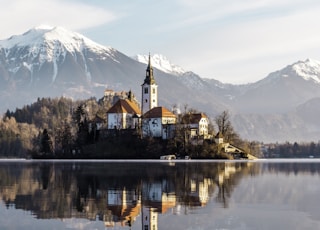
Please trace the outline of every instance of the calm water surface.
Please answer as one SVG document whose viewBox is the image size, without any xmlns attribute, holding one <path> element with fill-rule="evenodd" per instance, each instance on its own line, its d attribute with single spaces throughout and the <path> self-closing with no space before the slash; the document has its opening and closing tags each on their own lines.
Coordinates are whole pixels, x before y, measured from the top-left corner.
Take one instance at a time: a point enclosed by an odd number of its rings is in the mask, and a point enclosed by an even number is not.
<svg viewBox="0 0 320 230">
<path fill-rule="evenodd" d="M 0 161 L 0 229 L 105 229 L 137 229 L 141 230 L 174 229 L 291 229 L 320 229 L 320 160 L 306 160 L 230 161 L 225 162 L 221 161 L 199 162 L 194 161 L 160 162 L 101 162 L 85 161 L 65 162 L 43 161 L 16 161 L 4 160 Z"/>
</svg>

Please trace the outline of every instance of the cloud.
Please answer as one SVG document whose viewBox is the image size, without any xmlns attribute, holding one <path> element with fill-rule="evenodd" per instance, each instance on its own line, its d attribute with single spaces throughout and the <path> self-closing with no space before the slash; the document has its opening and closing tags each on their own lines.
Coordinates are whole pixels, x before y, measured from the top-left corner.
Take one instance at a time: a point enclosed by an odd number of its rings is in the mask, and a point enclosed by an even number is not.
<svg viewBox="0 0 320 230">
<path fill-rule="evenodd" d="M 24 32 L 27 30 L 40 24 L 47 24 L 55 26 L 62 26 L 72 30 L 79 30 L 99 26 L 117 19 L 117 16 L 112 12 L 95 6 L 77 2 L 75 1 L 51 0 L 31 0 L 27 1 L 23 0 L 0 0 L 1 7 L 0 10 L 0 21 L 3 21 L 0 25 L 1 35 L 0 39 L 4 39 L 14 34 L 19 34 Z"/>
<path fill-rule="evenodd" d="M 217 0 L 200 0 L 196 1 L 190 0 L 176 0 L 177 7 L 175 8 L 176 20 L 167 25 L 162 25 L 164 26 L 158 29 L 164 31 L 174 31 L 178 29 L 201 25 L 207 23 L 213 25 L 220 25 L 224 26 L 227 24 L 237 24 L 242 21 L 258 20 L 267 18 L 283 16 L 289 15 L 293 13 L 316 7 L 319 7 L 320 3 L 310 0 L 301 1 L 297 0 L 284 0 L 280 1 L 276 0 L 266 0 L 262 1 L 250 0 L 244 0 L 240 1 L 234 0 L 227 0 L 223 1 Z"/>
</svg>

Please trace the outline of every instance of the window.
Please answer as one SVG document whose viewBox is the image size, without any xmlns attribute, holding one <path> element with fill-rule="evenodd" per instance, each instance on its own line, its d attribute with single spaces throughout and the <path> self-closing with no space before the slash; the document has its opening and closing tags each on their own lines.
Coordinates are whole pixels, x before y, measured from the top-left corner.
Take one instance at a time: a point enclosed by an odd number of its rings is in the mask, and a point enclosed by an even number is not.
<svg viewBox="0 0 320 230">
<path fill-rule="evenodd" d="M 156 89 L 154 87 L 152 90 L 153 95 L 154 94 L 156 93 Z"/>
<path fill-rule="evenodd" d="M 147 94 L 148 94 L 148 88 L 144 88 L 144 93 Z"/>
</svg>

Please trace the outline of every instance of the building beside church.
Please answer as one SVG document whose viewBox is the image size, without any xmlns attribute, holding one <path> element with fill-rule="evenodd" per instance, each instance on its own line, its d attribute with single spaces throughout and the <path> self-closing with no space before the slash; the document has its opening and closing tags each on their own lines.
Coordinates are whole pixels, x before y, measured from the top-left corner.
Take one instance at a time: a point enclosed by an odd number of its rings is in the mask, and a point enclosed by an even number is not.
<svg viewBox="0 0 320 230">
<path fill-rule="evenodd" d="M 134 97 L 131 91 L 129 91 L 127 99 L 119 99 L 107 112 L 107 117 L 108 129 L 133 129 L 138 128 L 139 125 L 140 127 L 140 122 L 141 112 L 139 107 L 136 102 L 135 103 Z"/>
<path fill-rule="evenodd" d="M 143 137 L 151 136 L 152 137 L 158 137 L 164 139 L 169 139 L 174 137 L 174 132 L 176 121 L 176 117 L 174 114 L 164 107 L 155 107 L 143 114 L 142 119 L 142 133 Z"/>
<path fill-rule="evenodd" d="M 203 113 L 187 113 L 189 114 L 185 114 L 182 119 L 183 124 L 186 125 L 190 132 L 190 138 L 198 137 L 201 136 L 205 139 L 206 139 L 209 133 L 209 118 Z"/>
</svg>

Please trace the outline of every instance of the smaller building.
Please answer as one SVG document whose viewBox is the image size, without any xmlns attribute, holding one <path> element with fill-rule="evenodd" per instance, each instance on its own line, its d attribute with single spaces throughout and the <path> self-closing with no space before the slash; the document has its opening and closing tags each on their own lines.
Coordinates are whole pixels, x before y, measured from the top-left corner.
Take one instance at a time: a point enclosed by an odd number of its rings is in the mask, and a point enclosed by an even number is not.
<svg viewBox="0 0 320 230">
<path fill-rule="evenodd" d="M 150 110 L 144 114 L 143 113 L 142 120 L 142 133 L 144 137 L 150 136 L 153 137 L 160 137 L 163 139 L 169 139 L 173 137 L 174 133 L 174 127 L 176 123 L 176 117 L 174 114 L 164 107 L 155 107 Z"/>
<path fill-rule="evenodd" d="M 132 99 L 131 94 L 130 92 L 129 95 L 128 99 L 119 99 L 107 112 L 107 117 L 108 129 L 133 129 L 138 128 L 140 124 L 139 125 L 141 114 L 141 112 L 136 102 Z"/>
<path fill-rule="evenodd" d="M 189 128 L 190 132 L 190 138 L 192 138 L 200 136 L 207 137 L 209 132 L 209 120 L 207 116 L 203 113 L 187 113 L 182 119 L 184 124 Z"/>
<path fill-rule="evenodd" d="M 215 140 L 216 144 L 223 144 L 224 142 L 224 138 L 222 133 L 220 132 L 218 132 L 215 137 Z"/>
</svg>

